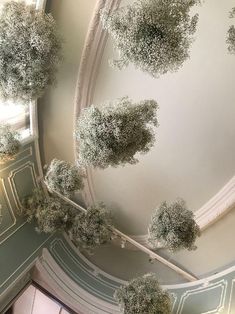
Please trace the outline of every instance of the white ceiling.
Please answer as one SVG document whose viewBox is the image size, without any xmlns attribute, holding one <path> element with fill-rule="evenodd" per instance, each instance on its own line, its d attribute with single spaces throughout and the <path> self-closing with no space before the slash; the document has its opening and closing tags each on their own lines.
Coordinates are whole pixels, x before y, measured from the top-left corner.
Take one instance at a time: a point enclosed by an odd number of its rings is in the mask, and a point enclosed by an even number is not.
<svg viewBox="0 0 235 314">
<path fill-rule="evenodd" d="M 208 0 L 195 10 L 199 15 L 198 31 L 195 35 L 196 39 L 192 46 L 190 58 L 177 73 L 164 75 L 160 79 L 155 79 L 131 66 L 121 71 L 115 70 L 109 67 L 108 60 L 114 55 L 112 44 L 109 40 L 105 49 L 97 81 L 93 103 L 97 105 L 105 101 L 128 95 L 134 100 L 153 98 L 157 100 L 160 106 L 159 115 L 160 126 L 156 131 L 156 144 L 149 154 L 139 157 L 140 162 L 136 165 L 93 171 L 94 188 L 97 200 L 102 200 L 113 208 L 117 224 L 121 229 L 130 234 L 145 234 L 152 210 L 163 200 L 173 200 L 177 197 L 181 197 L 186 200 L 190 209 L 197 210 L 225 185 L 235 173 L 235 125 L 234 121 L 235 111 L 235 94 L 234 90 L 235 56 L 228 54 L 226 43 L 226 32 L 233 21 L 228 18 L 228 13 L 235 4 L 233 0 Z"/>
<path fill-rule="evenodd" d="M 235 4 L 234 0 L 207 0 L 197 10 L 200 14 L 199 28 L 191 52 L 191 57 L 177 73 L 163 76 L 157 80 L 136 70 L 131 66 L 120 72 L 109 68 L 107 60 L 113 56 L 112 45 L 108 40 L 98 75 L 93 104 L 97 104 L 127 95 L 137 101 L 146 98 L 155 98 L 160 105 L 159 116 L 160 126 L 157 130 L 157 138 L 156 145 L 149 154 L 140 157 L 140 161 L 137 165 L 93 171 L 94 186 L 97 200 L 102 200 L 114 209 L 118 227 L 130 234 L 145 234 L 152 209 L 164 200 L 171 200 L 179 196 L 185 198 L 190 208 L 196 210 L 212 197 L 235 173 L 235 126 L 234 122 L 235 106 L 234 78 L 235 70 L 235 56 L 228 55 L 225 40 L 227 30 L 232 21 L 228 19 L 228 12 Z M 74 162 L 73 138 L 74 98 L 79 63 L 88 27 L 96 1 L 70 0 L 50 0 L 48 9 L 54 14 L 65 40 L 64 59 L 62 67 L 58 74 L 58 83 L 56 88 L 50 89 L 39 104 L 39 115 L 41 154 L 47 164 L 54 157 Z M 169 257 L 197 275 L 202 275 L 232 262 L 235 258 L 235 253 L 231 248 L 233 244 L 235 212 L 231 211 L 228 215 L 204 232 L 198 242 L 198 250 L 194 252 L 183 252 Z M 155 266 L 148 263 L 148 257 L 141 253 L 115 248 L 105 247 L 99 249 L 95 255 L 89 257 L 92 261 L 107 271 L 123 278 L 128 278 L 150 270 L 158 272 L 161 282 L 180 281 L 169 270 L 165 271 L 158 264 Z"/>
</svg>

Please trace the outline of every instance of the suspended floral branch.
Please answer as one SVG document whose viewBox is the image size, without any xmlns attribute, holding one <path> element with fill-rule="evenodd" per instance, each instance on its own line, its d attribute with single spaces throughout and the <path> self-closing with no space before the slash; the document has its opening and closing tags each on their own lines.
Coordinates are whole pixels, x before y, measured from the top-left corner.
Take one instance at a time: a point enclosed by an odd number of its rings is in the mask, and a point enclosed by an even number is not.
<svg viewBox="0 0 235 314">
<path fill-rule="evenodd" d="M 26 5 L 25 2 L 10 1 L 4 4 L 0 17 L 0 93 L 3 98 L 18 100 L 25 102 L 36 99 L 44 93 L 45 88 L 55 82 L 55 74 L 61 59 L 61 40 L 57 30 L 56 24 L 53 18 L 50 14 L 46 14 L 39 10 L 35 10 L 34 5 Z"/>
<path fill-rule="evenodd" d="M 233 25 L 231 25 L 228 31 L 228 35 L 227 39 L 228 49 L 231 54 L 235 54 L 235 26 Z M 235 6 L 230 13 L 230 18 L 235 18 Z"/>
<path fill-rule="evenodd" d="M 20 138 L 19 133 L 11 129 L 12 128 L 8 125 L 0 125 L 0 163 L 4 163 L 15 159 L 16 155 L 19 151 L 21 145 L 19 140 Z"/>
<path fill-rule="evenodd" d="M 50 164 L 47 170 L 45 177 L 45 182 L 50 192 L 51 191 L 56 191 L 66 196 L 71 197 L 74 193 L 76 191 L 83 189 L 84 185 L 83 180 L 85 176 L 82 169 L 65 161 L 60 160 L 56 159 L 53 159 Z"/>
<path fill-rule="evenodd" d="M 175 271 L 186 279 L 190 281 L 198 280 L 197 279 L 197 278 L 167 260 L 159 255 L 155 252 L 144 246 L 123 233 L 116 228 L 112 225 L 110 225 L 106 227 L 110 229 L 110 230 L 113 235 L 109 238 L 113 238 L 113 236 L 118 237 L 121 241 L 121 243 L 128 243 L 143 252 L 147 254 L 151 260 L 155 260 L 160 262 Z M 78 204 L 59 193 L 55 191 L 54 190 L 54 194 L 60 198 L 60 199 L 65 201 L 66 203 L 71 205 L 78 210 L 84 213 L 88 212 L 85 208 L 79 205 Z"/>
<path fill-rule="evenodd" d="M 33 195 L 24 200 L 24 215 L 27 216 L 27 221 L 30 222 L 35 218 L 37 226 L 36 229 L 39 232 L 49 233 L 58 232 L 64 232 L 68 233 L 72 241 L 78 245 L 80 249 L 84 249 L 90 251 L 99 246 L 107 243 L 111 240 L 112 232 L 110 229 L 112 223 L 109 212 L 104 205 L 100 204 L 100 205 L 93 206 L 82 212 L 78 212 L 72 205 L 57 196 L 51 195 L 46 196 L 42 189 L 35 189 Z"/>
<path fill-rule="evenodd" d="M 91 165 L 95 167 L 105 168 L 109 166 L 114 166 L 123 165 L 127 163 L 134 164 L 139 161 L 134 157 L 137 152 L 142 153 L 148 152 L 153 145 L 155 139 L 153 127 L 158 125 L 156 114 L 158 106 L 155 100 L 145 100 L 135 104 L 127 97 L 116 100 L 116 101 L 100 107 L 91 106 L 83 110 L 78 120 L 75 135 L 79 145 L 79 162 L 83 165 Z"/>
<path fill-rule="evenodd" d="M 155 275 L 153 274 L 149 274 L 136 278 L 132 280 L 126 285 L 121 287 L 115 291 L 114 297 L 118 303 L 123 314 L 129 314 L 144 313 L 153 314 L 159 313 L 164 314 L 170 314 L 172 306 L 171 301 L 170 294 L 166 291 L 161 288 Z"/>
<path fill-rule="evenodd" d="M 47 197 L 42 189 L 35 189 L 31 196 L 24 200 L 24 213 L 27 217 L 27 221 L 30 222 L 34 219 L 36 219 L 37 226 L 36 230 L 39 232 L 52 233 L 56 231 L 64 231 L 68 230 L 72 227 L 76 214 L 76 212 L 72 206 L 62 201 L 57 197 L 51 195 Z"/>
<path fill-rule="evenodd" d="M 184 200 L 179 200 L 168 205 L 165 201 L 154 212 L 152 216 L 151 222 L 149 226 L 149 242 L 154 246 L 159 242 L 163 244 L 163 246 L 174 252 L 183 249 L 194 250 L 196 249 L 195 242 L 197 237 L 200 236 L 200 229 L 196 222 L 194 218 L 193 212 L 187 209 Z"/>
<path fill-rule="evenodd" d="M 138 0 L 132 4 L 122 7 L 111 13 L 106 12 L 105 9 L 101 10 L 101 19 L 104 29 L 107 30 L 113 41 L 114 46 L 120 55 L 118 60 L 114 60 L 112 64 L 120 69 L 132 63 L 137 67 L 155 77 L 168 72 L 176 72 L 189 57 L 189 49 L 193 40 L 193 35 L 195 32 L 198 19 L 198 15 L 190 16 L 190 11 L 192 7 L 201 1 L 195 0 L 188 0 L 184 1 L 174 0 Z"/>
<path fill-rule="evenodd" d="M 70 238 L 76 243 L 78 247 L 82 248 L 89 251 L 99 246 L 107 243 L 111 240 L 112 236 L 112 232 L 109 226 L 112 226 L 111 217 L 110 213 L 104 204 L 100 204 L 93 206 L 89 207 L 86 212 L 81 212 L 76 215 L 75 220 L 72 227 L 69 231 Z"/>
</svg>

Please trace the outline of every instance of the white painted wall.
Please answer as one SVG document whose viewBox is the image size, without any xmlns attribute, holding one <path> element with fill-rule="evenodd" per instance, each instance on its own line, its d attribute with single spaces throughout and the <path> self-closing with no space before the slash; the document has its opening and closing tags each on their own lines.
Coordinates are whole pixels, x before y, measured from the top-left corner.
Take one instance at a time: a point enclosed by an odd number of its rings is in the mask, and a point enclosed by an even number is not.
<svg viewBox="0 0 235 314">
<path fill-rule="evenodd" d="M 39 102 L 39 120 L 42 160 L 48 163 L 55 157 L 70 161 L 74 161 L 73 146 L 73 121 L 74 103 L 75 89 L 77 78 L 80 59 L 88 27 L 96 1 L 97 0 L 82 1 L 84 0 L 47 0 L 47 11 L 51 12 L 56 21 L 64 39 L 64 49 L 63 47 L 64 59 L 58 75 L 58 82 L 56 88 L 50 88 L 45 95 Z"/>
<path fill-rule="evenodd" d="M 222 1 L 218 0 L 208 0 L 195 10 L 199 13 L 199 23 L 195 41 L 191 50 L 191 57 L 177 73 L 165 75 L 158 79 L 154 79 L 131 66 L 122 71 L 114 70 L 108 66 L 108 59 L 113 57 L 112 44 L 108 41 L 100 69 L 93 102 L 97 104 L 126 95 L 137 101 L 141 99 L 153 98 L 157 100 L 160 106 L 159 115 L 160 126 L 156 132 L 156 146 L 146 155 L 140 156 L 138 165 L 98 170 L 93 171 L 94 188 L 97 200 L 102 200 L 114 209 L 118 227 L 130 234 L 145 234 L 152 210 L 163 200 L 173 200 L 177 197 L 181 197 L 186 200 L 190 209 L 197 210 L 216 193 L 220 190 L 235 173 L 235 148 L 234 144 L 235 136 L 235 126 L 234 122 L 235 110 L 234 76 L 235 70 L 235 56 L 227 54 L 227 47 L 225 42 L 227 29 L 232 22 L 228 17 L 228 13 L 235 4 L 233 0 Z"/>
</svg>

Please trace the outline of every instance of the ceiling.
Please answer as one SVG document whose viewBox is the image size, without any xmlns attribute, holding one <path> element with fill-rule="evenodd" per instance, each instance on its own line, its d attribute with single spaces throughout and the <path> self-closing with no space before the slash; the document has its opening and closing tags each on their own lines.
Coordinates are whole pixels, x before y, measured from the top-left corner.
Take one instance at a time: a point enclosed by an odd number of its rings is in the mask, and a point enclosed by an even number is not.
<svg viewBox="0 0 235 314">
<path fill-rule="evenodd" d="M 234 5 L 234 1 L 207 0 L 195 11 L 199 13 L 198 29 L 191 50 L 190 58 L 177 73 L 164 75 L 156 80 L 131 66 L 121 72 L 108 67 L 108 60 L 114 56 L 112 44 L 108 39 L 99 69 L 94 92 L 93 103 L 99 106 L 102 102 L 127 95 L 135 101 L 152 98 L 156 99 L 160 107 L 159 114 L 159 127 L 156 131 L 156 144 L 148 154 L 139 156 L 139 163 L 136 165 L 92 171 L 92 179 L 96 200 L 102 200 L 113 210 L 116 226 L 128 234 L 145 234 L 152 210 L 162 201 L 183 197 L 191 210 L 197 210 L 221 189 L 235 174 L 235 126 L 234 122 L 235 110 L 234 76 L 235 70 L 235 56 L 229 55 L 225 41 L 228 28 L 232 22 L 228 17 L 228 13 Z M 68 0 L 48 0 L 47 10 L 52 12 L 57 21 L 65 40 L 64 49 L 64 61 L 58 76 L 57 88 L 48 90 L 44 98 L 40 100 L 39 115 L 41 154 L 44 163 L 48 163 L 54 157 L 74 162 L 73 122 L 74 114 L 74 101 L 79 64 L 86 35 L 96 1 Z M 230 263 L 235 259 L 234 253 L 229 249 L 234 234 L 232 225 L 235 215 L 233 212 L 206 231 L 198 241 L 198 250 L 194 252 L 183 252 L 169 257 L 197 274 L 202 275 Z M 153 268 L 140 253 L 107 247 L 98 250 L 95 255 L 89 258 L 107 271 L 124 278 Z M 171 271 L 167 275 L 158 264 L 154 271 L 161 270 L 163 282 L 167 276 L 173 278 Z M 209 263 L 206 254 L 210 248 L 212 257 Z M 222 252 L 218 258 L 218 246 Z M 123 5 L 132 1 L 122 1 Z"/>
</svg>

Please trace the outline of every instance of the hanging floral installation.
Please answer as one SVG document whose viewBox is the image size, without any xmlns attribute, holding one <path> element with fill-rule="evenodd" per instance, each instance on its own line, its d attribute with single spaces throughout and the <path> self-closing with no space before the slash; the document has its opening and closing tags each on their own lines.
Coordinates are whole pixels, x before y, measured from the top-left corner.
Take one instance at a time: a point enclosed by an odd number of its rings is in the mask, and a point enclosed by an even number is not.
<svg viewBox="0 0 235 314">
<path fill-rule="evenodd" d="M 20 137 L 18 132 L 11 129 L 10 125 L 0 125 L 0 163 L 4 163 L 15 159 L 16 155 L 19 151 L 21 145 L 19 141 Z"/>
<path fill-rule="evenodd" d="M 32 195 L 27 198 L 23 201 L 23 212 L 26 217 L 28 222 L 31 222 L 34 218 L 37 225 L 36 229 L 38 232 L 51 233 L 55 232 L 55 231 L 68 233 L 72 241 L 81 249 L 90 251 L 99 246 L 108 243 L 112 237 L 112 233 L 111 229 L 112 225 L 111 215 L 107 208 L 102 204 L 90 207 L 84 212 L 77 211 L 73 206 L 57 197 L 50 195 L 46 197 L 44 191 L 41 189 L 35 189 Z"/>
<path fill-rule="evenodd" d="M 228 35 L 227 39 L 228 49 L 231 54 L 235 54 L 235 26 L 233 25 L 231 25 L 228 31 Z M 235 18 L 235 6 L 230 13 L 230 18 Z"/>
<path fill-rule="evenodd" d="M 23 2 L 12 1 L 4 3 L 0 17 L 0 93 L 3 98 L 8 99 L 13 99 L 18 101 L 27 102 L 42 96 L 46 87 L 55 82 L 55 74 L 61 59 L 61 39 L 58 33 L 56 24 L 52 16 L 41 11 L 35 10 L 34 5 L 28 5 Z"/>
<path fill-rule="evenodd" d="M 133 103 L 129 98 L 124 97 L 108 104 L 97 107 L 93 105 L 83 110 L 78 120 L 75 135 L 79 148 L 79 163 L 83 165 L 91 165 L 95 167 L 105 168 L 109 166 L 114 166 L 124 165 L 127 163 L 134 164 L 138 162 L 135 153 L 147 153 L 153 145 L 155 140 L 154 129 L 158 124 L 156 113 L 158 108 L 156 101 L 152 100 L 145 100 L 138 103 Z"/>
<path fill-rule="evenodd" d="M 111 217 L 110 213 L 107 209 L 104 204 L 98 204 L 100 205 L 95 205 L 88 208 L 86 213 L 82 212 L 76 215 L 73 225 L 69 232 L 70 237 L 77 245 L 77 246 L 86 250 L 91 251 L 97 247 L 104 244 L 108 243 L 112 238 L 112 232 L 110 227 L 112 226 Z"/>
<path fill-rule="evenodd" d="M 189 51 L 197 25 L 198 15 L 190 16 L 190 9 L 201 1 L 197 0 L 190 0 L 186 1 L 182 0 L 139 0 L 129 5 L 122 7 L 111 13 L 107 12 L 105 9 L 101 10 L 101 19 L 104 29 L 107 30 L 113 41 L 114 47 L 119 53 L 119 59 L 112 62 L 112 64 L 120 69 L 132 63 L 138 68 L 151 74 L 152 76 L 157 77 L 168 72 L 174 72 L 178 70 L 189 57 Z"/>
<path fill-rule="evenodd" d="M 45 177 L 45 182 L 48 188 L 51 192 L 55 191 L 60 193 L 65 196 L 70 197 L 74 194 L 75 191 L 82 190 L 84 186 L 83 181 L 85 177 L 82 169 L 65 161 L 60 160 L 56 159 L 53 159 L 50 164 L 47 170 Z"/>
<path fill-rule="evenodd" d="M 156 277 L 154 274 L 148 274 L 141 277 L 136 278 L 132 280 L 126 285 L 121 287 L 115 292 L 114 297 L 118 303 L 123 314 L 132 314 L 143 313 L 154 314 L 158 313 L 165 314 L 170 314 L 172 306 L 170 296 L 168 292 L 163 290 L 160 286 Z"/>
<path fill-rule="evenodd" d="M 184 201 L 180 199 L 168 205 L 167 202 L 163 202 L 153 213 L 149 227 L 149 241 L 154 247 L 159 242 L 163 244 L 165 247 L 174 252 L 183 249 L 194 250 L 196 249 L 195 242 L 197 237 L 200 236 L 200 229 L 195 220 L 193 212 L 187 209 Z"/>
<path fill-rule="evenodd" d="M 30 222 L 35 218 L 37 226 L 36 229 L 39 232 L 52 233 L 56 231 L 68 231 L 72 227 L 76 214 L 76 212 L 73 207 L 62 201 L 56 197 L 52 196 L 46 197 L 42 189 L 35 189 L 31 196 L 24 200 L 23 205 L 24 209 L 23 210 L 24 215 L 27 216 L 27 221 Z"/>
</svg>

